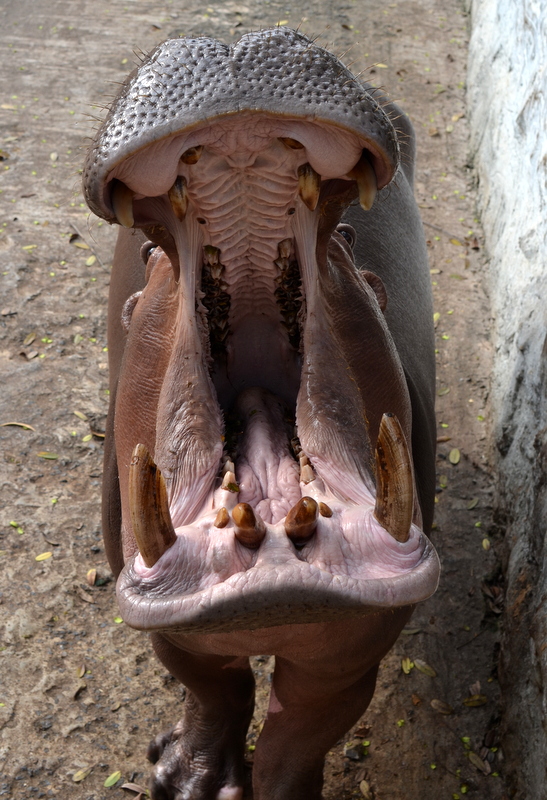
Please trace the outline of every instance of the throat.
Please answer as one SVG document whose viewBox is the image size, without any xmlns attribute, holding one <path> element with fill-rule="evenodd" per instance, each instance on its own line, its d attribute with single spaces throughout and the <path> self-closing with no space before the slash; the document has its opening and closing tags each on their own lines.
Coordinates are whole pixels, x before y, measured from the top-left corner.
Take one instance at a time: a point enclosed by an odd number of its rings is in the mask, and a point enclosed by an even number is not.
<svg viewBox="0 0 547 800">
<path fill-rule="evenodd" d="M 294 435 L 294 416 L 282 400 L 263 388 L 254 387 L 243 391 L 237 398 L 234 411 L 233 430 L 227 430 L 228 445 L 234 448 L 235 464 L 239 487 L 239 501 L 249 503 L 266 523 L 275 524 L 285 517 L 301 496 L 299 481 L 299 466 L 291 449 L 291 439 Z"/>
</svg>

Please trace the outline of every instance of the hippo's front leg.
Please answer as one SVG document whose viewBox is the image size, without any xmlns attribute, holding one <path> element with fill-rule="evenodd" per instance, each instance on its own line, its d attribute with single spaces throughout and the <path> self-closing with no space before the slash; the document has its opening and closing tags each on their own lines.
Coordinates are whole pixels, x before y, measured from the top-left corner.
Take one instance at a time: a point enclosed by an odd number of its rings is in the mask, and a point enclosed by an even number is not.
<svg viewBox="0 0 547 800">
<path fill-rule="evenodd" d="M 355 679 L 348 687 L 329 688 L 329 672 L 279 659 L 277 662 L 267 718 L 256 748 L 253 771 L 253 800 L 321 800 L 325 759 L 327 753 L 352 725 L 356 723 L 371 701 L 375 687 L 378 665 L 371 667 L 369 671 Z"/>
<path fill-rule="evenodd" d="M 360 718 L 368 706 L 374 693 L 379 661 L 392 645 L 399 629 L 410 616 L 410 609 L 398 610 L 388 622 L 383 614 L 370 617 L 365 625 L 350 628 L 343 625 L 318 631 L 317 646 L 312 656 L 304 660 L 277 657 L 267 717 L 255 751 L 253 774 L 253 800 L 320 800 L 322 795 L 324 759 L 327 753 Z M 325 642 L 330 642 L 327 652 Z"/>
<path fill-rule="evenodd" d="M 149 744 L 148 758 L 155 764 L 151 781 L 151 793 L 154 800 L 239 800 L 243 792 L 243 761 L 246 734 L 254 710 L 254 679 L 247 657 L 238 658 L 196 654 L 183 651 L 159 634 L 153 634 L 152 641 L 156 654 L 170 673 L 187 687 L 184 717 L 167 733 L 159 736 Z"/>
</svg>

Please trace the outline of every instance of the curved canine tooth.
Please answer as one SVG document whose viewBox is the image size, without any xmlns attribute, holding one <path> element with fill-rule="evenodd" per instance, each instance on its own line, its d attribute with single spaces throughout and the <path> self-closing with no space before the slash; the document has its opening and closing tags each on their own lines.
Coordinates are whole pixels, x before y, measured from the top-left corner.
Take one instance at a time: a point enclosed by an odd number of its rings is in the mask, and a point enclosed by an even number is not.
<svg viewBox="0 0 547 800">
<path fill-rule="evenodd" d="M 310 464 L 308 463 L 301 467 L 300 480 L 303 484 L 308 484 L 315 480 L 315 474 Z"/>
<path fill-rule="evenodd" d="M 134 224 L 133 207 L 133 191 L 121 181 L 113 178 L 113 182 L 111 197 L 112 207 L 117 220 L 122 227 L 132 228 Z"/>
<path fill-rule="evenodd" d="M 318 511 L 319 511 L 317 502 L 312 497 L 304 496 L 298 502 L 289 512 L 285 521 L 285 530 L 288 537 L 293 541 L 298 542 L 302 542 L 311 538 L 315 531 L 317 523 Z"/>
<path fill-rule="evenodd" d="M 328 518 L 332 517 L 333 512 L 331 508 L 325 503 L 320 501 L 319 506 L 319 513 L 324 517 Z"/>
<path fill-rule="evenodd" d="M 319 199 L 321 183 L 321 176 L 313 169 L 308 162 L 298 167 L 298 174 L 299 194 L 302 200 L 311 211 L 315 210 Z"/>
<path fill-rule="evenodd" d="M 362 208 L 366 211 L 370 210 L 374 202 L 377 191 L 377 181 L 375 173 L 365 150 L 357 163 L 349 173 L 348 171 L 348 176 L 357 182 L 359 193 L 359 201 Z"/>
<path fill-rule="evenodd" d="M 177 176 L 177 177 L 173 185 L 170 189 L 168 195 L 172 207 L 176 217 L 181 221 L 185 218 L 188 206 L 188 196 L 186 188 L 186 182 L 184 176 Z"/>
<path fill-rule="evenodd" d="M 221 486 L 222 489 L 235 493 L 239 492 L 239 487 L 237 483 L 235 473 L 232 471 L 227 471 L 224 476 Z"/>
<path fill-rule="evenodd" d="M 215 527 L 219 528 L 223 528 L 227 526 L 230 520 L 229 512 L 225 507 L 221 507 L 218 512 L 215 519 L 214 523 L 213 523 Z"/>
<path fill-rule="evenodd" d="M 180 158 L 183 163 L 191 165 L 196 164 L 199 160 L 202 154 L 203 146 L 196 146 L 190 148 L 183 153 Z"/>
<path fill-rule="evenodd" d="M 240 503 L 233 508 L 232 516 L 235 526 L 235 536 L 241 544 L 250 549 L 257 549 L 265 537 L 266 530 L 263 521 L 255 513 L 251 506 L 246 503 Z"/>
<path fill-rule="evenodd" d="M 139 550 L 146 565 L 151 568 L 159 559 L 176 541 L 176 535 L 171 521 L 165 484 L 162 474 L 144 445 L 138 443 L 133 452 L 129 470 L 129 504 L 133 531 Z"/>
<path fill-rule="evenodd" d="M 376 448 L 376 466 L 377 470 L 376 489 L 376 501 L 374 515 L 380 524 L 399 542 L 406 542 L 409 537 L 414 502 L 412 464 L 405 437 L 397 417 L 391 414 L 384 414 L 380 424 Z"/>
</svg>

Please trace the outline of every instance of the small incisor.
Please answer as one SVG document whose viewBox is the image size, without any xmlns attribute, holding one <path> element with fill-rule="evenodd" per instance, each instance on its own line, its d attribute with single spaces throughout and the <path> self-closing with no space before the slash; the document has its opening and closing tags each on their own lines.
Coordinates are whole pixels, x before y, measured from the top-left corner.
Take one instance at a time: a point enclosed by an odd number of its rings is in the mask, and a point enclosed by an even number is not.
<svg viewBox="0 0 547 800">
<path fill-rule="evenodd" d="M 265 536 L 266 531 L 264 522 L 255 513 L 251 506 L 246 503 L 239 503 L 232 509 L 232 517 L 235 527 L 235 536 L 241 544 L 250 549 L 254 549 L 258 548 Z"/>
<path fill-rule="evenodd" d="M 312 498 L 304 495 L 288 513 L 285 522 L 285 530 L 288 537 L 295 543 L 304 542 L 312 537 L 316 528 L 319 508 L 317 502 Z"/>
</svg>

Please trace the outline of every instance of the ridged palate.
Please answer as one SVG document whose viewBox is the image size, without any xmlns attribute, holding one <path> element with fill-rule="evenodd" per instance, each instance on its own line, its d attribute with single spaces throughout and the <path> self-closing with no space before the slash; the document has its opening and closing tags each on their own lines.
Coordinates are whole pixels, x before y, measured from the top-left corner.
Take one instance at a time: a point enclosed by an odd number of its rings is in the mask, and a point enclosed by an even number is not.
<svg viewBox="0 0 547 800">
<path fill-rule="evenodd" d="M 292 236 L 287 210 L 296 200 L 298 186 L 294 167 L 290 173 L 263 171 L 253 166 L 242 169 L 227 168 L 223 174 L 223 180 L 210 181 L 210 165 L 216 166 L 217 158 L 204 154 L 197 167 L 188 170 L 188 190 L 190 201 L 194 203 L 198 214 L 205 219 L 204 236 L 211 245 L 219 249 L 221 262 L 224 267 L 222 278 L 229 286 L 232 312 L 240 317 L 247 311 L 254 313 L 272 313 L 276 307 L 273 281 L 280 271 L 273 263 L 278 257 L 279 242 Z M 281 169 L 273 162 L 272 169 Z"/>
</svg>

